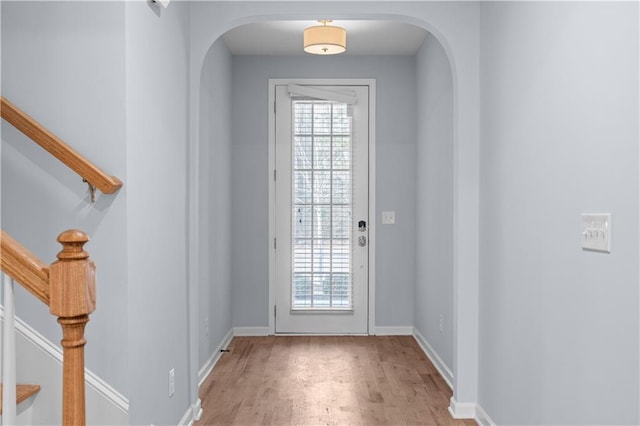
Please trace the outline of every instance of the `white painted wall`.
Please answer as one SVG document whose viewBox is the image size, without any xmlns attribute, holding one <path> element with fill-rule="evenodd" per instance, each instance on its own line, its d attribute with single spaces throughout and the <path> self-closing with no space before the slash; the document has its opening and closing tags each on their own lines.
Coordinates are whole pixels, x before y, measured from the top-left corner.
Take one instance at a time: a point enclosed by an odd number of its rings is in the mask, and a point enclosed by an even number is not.
<svg viewBox="0 0 640 426">
<path fill-rule="evenodd" d="M 414 326 L 451 371 L 453 367 L 453 181 L 454 174 L 453 141 L 453 84 L 450 64 L 442 46 L 432 35 L 428 35 L 416 57 L 417 91 L 418 105 L 416 163 L 416 265 L 414 308 Z M 442 317 L 442 332 L 439 326 Z"/>
<path fill-rule="evenodd" d="M 479 383 L 479 403 L 497 424 L 639 424 L 638 267 L 639 167 L 638 2 L 499 2 L 481 4 L 481 257 Z M 580 214 L 584 212 L 610 212 L 612 216 L 612 253 L 607 255 L 584 251 L 580 247 Z"/>
<path fill-rule="evenodd" d="M 415 61 L 413 57 L 393 56 L 352 57 L 346 56 L 324 57 L 310 56 L 235 56 L 233 60 L 233 89 L 232 224 L 232 280 L 233 326 L 268 327 L 268 249 L 268 185 L 270 174 L 268 167 L 268 78 L 376 78 L 376 211 L 396 210 L 396 226 L 376 224 L 376 326 L 412 326 L 413 320 L 414 253 L 406 248 L 414 246 L 415 197 Z"/>
<path fill-rule="evenodd" d="M 232 186 L 231 167 L 231 150 L 232 58 L 221 38 L 212 45 L 206 59 L 202 72 L 201 82 L 200 115 L 203 118 L 200 123 L 200 180 L 200 217 L 199 222 L 201 241 L 200 255 L 199 320 L 199 360 L 198 367 L 202 368 L 211 358 L 231 328 L 231 251 L 232 241 L 231 226 L 232 222 L 231 197 Z"/>
</svg>

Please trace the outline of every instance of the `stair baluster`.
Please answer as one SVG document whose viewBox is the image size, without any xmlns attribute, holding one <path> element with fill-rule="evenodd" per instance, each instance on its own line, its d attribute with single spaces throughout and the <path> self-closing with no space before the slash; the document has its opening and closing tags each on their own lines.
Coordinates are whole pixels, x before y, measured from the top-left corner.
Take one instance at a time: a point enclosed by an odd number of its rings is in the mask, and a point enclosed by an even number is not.
<svg viewBox="0 0 640 426">
<path fill-rule="evenodd" d="M 16 364 L 15 341 L 15 316 L 14 293 L 14 283 L 12 278 L 3 273 L 3 293 L 4 315 L 2 339 L 2 382 L 3 386 L 2 391 L 2 424 L 11 425 L 15 425 L 17 416 L 16 397 Z"/>
</svg>

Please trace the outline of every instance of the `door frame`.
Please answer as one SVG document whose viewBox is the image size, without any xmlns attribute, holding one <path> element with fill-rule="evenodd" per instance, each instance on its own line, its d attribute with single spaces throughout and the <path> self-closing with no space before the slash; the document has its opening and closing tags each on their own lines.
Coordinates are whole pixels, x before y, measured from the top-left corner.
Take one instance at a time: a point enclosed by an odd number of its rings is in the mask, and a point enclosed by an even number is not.
<svg viewBox="0 0 640 426">
<path fill-rule="evenodd" d="M 376 335 L 375 320 L 375 246 L 376 239 L 375 192 L 375 161 L 376 83 L 376 79 L 269 79 L 268 86 L 268 168 L 269 174 L 268 179 L 269 183 L 268 198 L 269 205 L 268 230 L 269 293 L 268 318 L 268 335 L 275 335 L 276 274 L 274 240 L 275 242 L 275 181 L 274 177 L 276 140 L 275 135 L 275 86 L 288 84 L 309 85 L 357 85 L 369 87 L 369 128 L 368 189 L 369 203 L 368 207 L 369 233 L 368 291 L 368 335 Z"/>
</svg>

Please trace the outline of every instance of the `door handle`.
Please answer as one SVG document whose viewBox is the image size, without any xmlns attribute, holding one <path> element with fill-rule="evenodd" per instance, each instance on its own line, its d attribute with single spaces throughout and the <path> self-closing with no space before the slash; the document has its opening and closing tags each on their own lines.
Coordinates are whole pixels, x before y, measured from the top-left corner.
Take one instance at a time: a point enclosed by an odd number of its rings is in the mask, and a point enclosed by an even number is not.
<svg viewBox="0 0 640 426">
<path fill-rule="evenodd" d="M 360 247 L 365 247 L 367 244 L 367 237 L 363 235 L 358 237 L 358 243 Z"/>
</svg>

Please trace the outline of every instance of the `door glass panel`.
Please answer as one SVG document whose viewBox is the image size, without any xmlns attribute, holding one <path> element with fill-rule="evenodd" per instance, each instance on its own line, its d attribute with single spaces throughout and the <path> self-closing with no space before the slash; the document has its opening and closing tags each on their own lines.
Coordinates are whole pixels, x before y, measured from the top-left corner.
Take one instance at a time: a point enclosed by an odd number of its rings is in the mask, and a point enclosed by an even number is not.
<svg viewBox="0 0 640 426">
<path fill-rule="evenodd" d="M 351 243 L 352 237 L 352 171 L 351 166 L 352 148 L 351 121 L 348 104 L 314 100 L 293 100 L 292 104 L 294 121 L 293 126 L 295 145 L 293 151 L 292 194 L 293 198 L 292 243 L 292 255 L 291 306 L 293 310 L 352 310 L 353 303 Z"/>
</svg>

